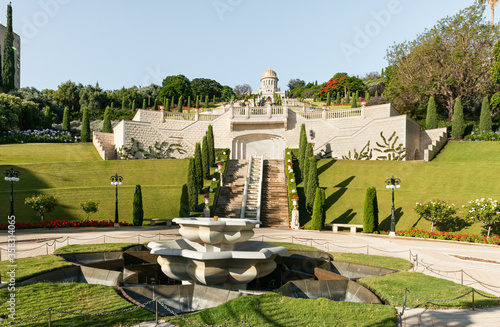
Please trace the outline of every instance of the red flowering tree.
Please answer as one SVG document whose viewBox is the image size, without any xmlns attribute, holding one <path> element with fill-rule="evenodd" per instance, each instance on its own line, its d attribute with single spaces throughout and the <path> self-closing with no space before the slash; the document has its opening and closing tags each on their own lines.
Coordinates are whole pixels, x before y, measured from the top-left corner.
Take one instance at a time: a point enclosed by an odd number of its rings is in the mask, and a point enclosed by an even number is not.
<svg viewBox="0 0 500 327">
<path fill-rule="evenodd" d="M 350 92 L 363 91 L 365 86 L 362 80 L 356 77 L 350 77 L 347 75 L 344 76 L 330 79 L 328 82 L 324 83 L 319 91 L 319 95 L 322 96 L 329 92 L 333 95 L 335 95 L 339 92 L 343 93 L 344 89 Z"/>
</svg>

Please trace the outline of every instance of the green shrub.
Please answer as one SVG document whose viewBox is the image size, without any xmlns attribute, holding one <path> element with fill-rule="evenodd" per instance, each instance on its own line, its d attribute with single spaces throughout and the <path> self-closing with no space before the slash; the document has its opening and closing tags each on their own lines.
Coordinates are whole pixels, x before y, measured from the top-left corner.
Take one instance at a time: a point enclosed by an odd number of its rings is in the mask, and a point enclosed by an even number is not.
<svg viewBox="0 0 500 327">
<path fill-rule="evenodd" d="M 321 230 L 324 228 L 325 216 L 324 208 L 325 198 L 325 192 L 322 188 L 318 187 L 316 189 L 315 195 L 315 199 L 313 208 L 312 221 L 312 229 L 315 230 Z"/>
<path fill-rule="evenodd" d="M 327 94 L 326 105 L 329 106 L 331 105 L 331 92 L 328 92 Z"/>
<path fill-rule="evenodd" d="M 43 127 L 46 129 L 51 129 L 52 125 L 52 117 L 51 110 L 49 106 L 47 106 L 45 107 L 44 118 Z"/>
<path fill-rule="evenodd" d="M 365 94 L 365 100 L 368 102 L 370 99 L 370 95 L 368 91 L 366 91 Z"/>
<path fill-rule="evenodd" d="M 113 131 L 110 118 L 109 119 L 111 109 L 108 107 L 106 107 L 104 114 L 103 127 L 102 131 L 105 133 L 112 133 Z"/>
<path fill-rule="evenodd" d="M 99 204 L 100 203 L 89 200 L 85 202 L 80 204 L 80 207 L 82 211 L 84 211 L 87 216 L 86 219 L 89 220 L 91 214 L 97 213 L 97 212 L 99 208 Z"/>
<path fill-rule="evenodd" d="M 81 137 L 81 142 L 90 142 L 91 140 L 90 122 L 89 117 L 88 108 L 86 107 L 84 107 L 83 112 L 82 122 Z"/>
<path fill-rule="evenodd" d="M 357 102 L 355 97 L 353 97 L 351 101 L 351 108 L 357 108 Z"/>
<path fill-rule="evenodd" d="M 66 107 L 64 109 L 62 126 L 62 130 L 68 132 L 72 131 L 71 130 L 70 124 L 69 109 L 70 108 Z"/>
<path fill-rule="evenodd" d="M 190 215 L 189 196 L 188 192 L 188 188 L 186 184 L 185 183 L 182 187 L 180 202 L 179 215 L 179 217 L 189 217 Z"/>
<path fill-rule="evenodd" d="M 363 218 L 363 233 L 372 233 L 378 229 L 378 204 L 376 192 L 376 187 L 369 187 L 366 192 L 364 207 Z"/>
<path fill-rule="evenodd" d="M 38 195 L 34 195 L 31 197 L 25 199 L 25 203 L 33 209 L 41 218 L 42 224 L 44 220 L 44 216 L 53 211 L 58 204 L 58 200 L 53 196 L 49 195 L 40 194 Z"/>
<path fill-rule="evenodd" d="M 456 210 L 454 204 L 450 204 L 444 201 L 436 200 L 432 200 L 426 203 L 417 203 L 414 210 L 418 214 L 420 219 L 422 218 L 426 220 L 431 221 L 431 232 L 433 232 L 434 225 L 437 223 L 455 219 L 456 214 Z"/>
<path fill-rule="evenodd" d="M 317 172 L 317 163 L 315 157 L 311 156 L 308 160 L 309 160 L 308 171 L 306 195 L 306 207 L 309 213 L 312 213 L 313 209 L 316 192 L 316 189 L 319 185 L 318 177 Z"/>
<path fill-rule="evenodd" d="M 140 185 L 136 185 L 133 202 L 133 210 L 132 214 L 133 218 L 133 222 L 134 226 L 142 226 L 144 214 L 142 196 L 141 187 Z"/>
<path fill-rule="evenodd" d="M 484 133 L 492 131 L 492 125 L 491 112 L 489 104 L 488 97 L 484 97 L 483 100 L 481 110 L 480 120 L 479 131 L 483 133 Z"/>
<path fill-rule="evenodd" d="M 435 102 L 434 97 L 430 97 L 427 108 L 426 125 L 425 129 L 434 129 L 438 128 L 438 119 L 436 103 Z"/>
<path fill-rule="evenodd" d="M 196 184 L 195 160 L 195 159 L 190 157 L 189 162 L 188 177 L 187 186 L 188 184 L 189 205 L 190 211 L 196 211 L 196 207 L 198 203 L 198 188 Z"/>
<path fill-rule="evenodd" d="M 465 129 L 465 124 L 463 111 L 463 107 L 460 98 L 457 98 L 455 102 L 453 117 L 452 124 L 452 137 L 456 139 L 462 139 L 464 135 Z"/>
</svg>

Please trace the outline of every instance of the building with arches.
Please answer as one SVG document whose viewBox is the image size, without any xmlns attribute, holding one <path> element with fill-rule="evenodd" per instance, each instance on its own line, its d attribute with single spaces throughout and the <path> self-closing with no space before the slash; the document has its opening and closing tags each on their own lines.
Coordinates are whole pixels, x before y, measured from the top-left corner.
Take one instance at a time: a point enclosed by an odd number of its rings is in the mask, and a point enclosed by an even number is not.
<svg viewBox="0 0 500 327">
<path fill-rule="evenodd" d="M 253 92 L 261 97 L 260 99 L 268 100 L 269 99 L 274 100 L 274 94 L 276 94 L 282 98 L 285 98 L 286 92 L 281 90 L 278 85 L 279 79 L 276 72 L 269 67 L 262 75 L 260 82 L 260 86 L 257 92 Z"/>
</svg>

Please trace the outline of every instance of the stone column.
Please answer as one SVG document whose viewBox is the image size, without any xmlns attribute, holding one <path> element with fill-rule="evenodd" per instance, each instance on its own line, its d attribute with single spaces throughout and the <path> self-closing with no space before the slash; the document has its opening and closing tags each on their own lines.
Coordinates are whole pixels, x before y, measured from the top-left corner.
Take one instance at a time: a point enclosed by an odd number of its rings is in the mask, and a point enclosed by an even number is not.
<svg viewBox="0 0 500 327">
<path fill-rule="evenodd" d="M 283 107 L 283 114 L 285 118 L 288 118 L 288 108 L 286 102 Z"/>
<path fill-rule="evenodd" d="M 322 119 L 325 120 L 327 119 L 327 113 L 326 109 L 323 109 L 322 114 Z"/>
<path fill-rule="evenodd" d="M 195 110 L 195 121 L 199 121 L 199 110 L 197 107 Z"/>
<path fill-rule="evenodd" d="M 272 116 L 272 107 L 270 103 L 269 103 L 267 107 L 267 117 L 270 119 Z"/>
<path fill-rule="evenodd" d="M 230 105 L 230 119 L 233 119 L 234 117 L 234 107 L 232 103 Z"/>
<path fill-rule="evenodd" d="M 250 115 L 250 107 L 244 107 L 245 113 L 245 119 L 249 119 Z"/>
<path fill-rule="evenodd" d="M 300 225 L 299 218 L 299 210 L 297 209 L 293 209 L 292 212 L 292 216 L 291 225 L 290 227 L 295 230 L 299 230 Z"/>
</svg>

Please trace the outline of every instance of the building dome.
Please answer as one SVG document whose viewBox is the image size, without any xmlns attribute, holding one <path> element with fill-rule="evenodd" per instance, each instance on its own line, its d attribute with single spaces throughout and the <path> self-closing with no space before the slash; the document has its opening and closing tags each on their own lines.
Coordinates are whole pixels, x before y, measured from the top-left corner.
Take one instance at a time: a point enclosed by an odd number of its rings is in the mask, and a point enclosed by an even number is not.
<svg viewBox="0 0 500 327">
<path fill-rule="evenodd" d="M 277 78 L 277 75 L 275 71 L 269 68 L 270 69 L 268 69 L 263 73 L 262 78 L 269 78 L 269 77 L 273 78 Z"/>
</svg>

